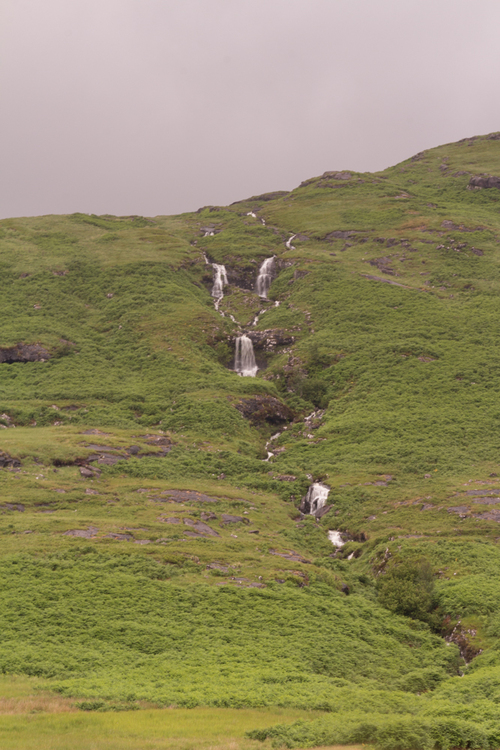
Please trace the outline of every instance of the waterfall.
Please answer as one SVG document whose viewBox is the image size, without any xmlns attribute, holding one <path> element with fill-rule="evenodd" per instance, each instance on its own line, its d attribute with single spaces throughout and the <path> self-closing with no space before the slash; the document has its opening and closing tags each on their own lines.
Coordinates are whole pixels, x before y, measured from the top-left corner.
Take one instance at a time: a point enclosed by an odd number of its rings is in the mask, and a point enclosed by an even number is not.
<svg viewBox="0 0 500 750">
<path fill-rule="evenodd" d="M 341 532 L 334 530 L 328 530 L 328 539 L 334 546 L 338 548 L 342 547 L 345 543 L 342 538 Z"/>
<path fill-rule="evenodd" d="M 322 507 L 325 507 L 330 488 L 320 483 L 313 483 L 309 488 L 303 502 L 303 508 L 305 512 L 315 516 Z"/>
<path fill-rule="evenodd" d="M 286 248 L 290 250 L 295 250 L 296 248 L 292 245 L 291 244 L 292 240 L 298 235 L 294 234 L 293 234 L 285 244 Z"/>
<path fill-rule="evenodd" d="M 215 301 L 215 307 L 217 311 L 219 304 L 223 296 L 223 290 L 224 286 L 228 284 L 228 281 L 225 266 L 219 264 L 213 263 L 212 266 L 214 270 L 214 282 L 211 294 Z"/>
<path fill-rule="evenodd" d="M 272 275 L 274 268 L 274 262 L 275 256 L 267 259 L 260 266 L 256 284 L 256 291 L 259 296 L 267 299 L 267 293 L 272 281 Z"/>
<path fill-rule="evenodd" d="M 236 343 L 234 369 L 239 375 L 244 376 L 255 377 L 258 369 L 257 365 L 256 365 L 252 341 L 246 334 L 236 338 Z"/>
</svg>

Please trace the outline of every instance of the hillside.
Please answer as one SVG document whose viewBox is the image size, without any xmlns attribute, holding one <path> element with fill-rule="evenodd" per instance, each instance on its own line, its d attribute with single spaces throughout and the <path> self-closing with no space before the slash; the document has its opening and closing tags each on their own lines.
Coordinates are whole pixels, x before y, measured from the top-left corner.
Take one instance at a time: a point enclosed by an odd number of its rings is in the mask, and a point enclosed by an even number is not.
<svg viewBox="0 0 500 750">
<path fill-rule="evenodd" d="M 73 716 L 95 727 L 103 711 L 165 707 L 257 709 L 232 747 L 310 747 L 328 744 L 376 743 L 383 748 L 499 747 L 500 497 L 500 133 L 432 148 L 378 174 L 327 171 L 289 192 L 279 191 L 174 217 L 50 216 L 1 220 L 0 391 L 1 669 L 6 706 L 20 683 L 24 695 L 56 696 L 66 710 L 95 709 L 99 714 Z M 2 748 L 30 747 L 30 732 L 59 736 L 58 714 L 42 713 L 26 724 L 22 714 L 0 717 Z M 256 358 L 236 365 L 256 377 L 238 377 L 234 354 L 250 347 Z M 92 748 L 87 730 L 72 739 L 72 747 Z M 191 747 L 187 739 L 150 747 Z M 133 747 L 108 740 L 103 748 Z"/>
</svg>

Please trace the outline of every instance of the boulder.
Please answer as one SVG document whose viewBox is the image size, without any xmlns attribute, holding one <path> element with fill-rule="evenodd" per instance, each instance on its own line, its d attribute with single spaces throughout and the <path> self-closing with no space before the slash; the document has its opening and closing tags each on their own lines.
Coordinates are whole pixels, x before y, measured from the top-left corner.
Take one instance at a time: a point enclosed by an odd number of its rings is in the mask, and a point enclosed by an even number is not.
<svg viewBox="0 0 500 750">
<path fill-rule="evenodd" d="M 184 524 L 189 526 L 193 528 L 197 533 L 208 536 L 212 536 L 219 537 L 219 534 L 212 529 L 209 525 L 203 522 L 192 520 L 194 519 L 184 518 Z"/>
<path fill-rule="evenodd" d="M 69 530 L 62 535 L 75 537 L 80 538 L 85 538 L 87 539 L 95 537 L 98 531 L 97 527 L 90 526 L 85 530 L 77 529 Z"/>
<path fill-rule="evenodd" d="M 50 354 L 45 348 L 38 344 L 31 344 L 29 345 L 20 343 L 10 347 L 0 347 L 0 363 L 4 363 L 11 364 L 17 362 L 44 362 L 50 358 Z"/>
<path fill-rule="evenodd" d="M 468 186 L 469 189 L 476 188 L 485 189 L 491 188 L 495 188 L 500 189 L 500 177 L 489 175 L 473 175 L 469 181 Z"/>
<path fill-rule="evenodd" d="M 18 459 L 12 457 L 4 451 L 0 450 L 0 468 L 15 468 L 20 467 L 21 463 Z"/>
</svg>

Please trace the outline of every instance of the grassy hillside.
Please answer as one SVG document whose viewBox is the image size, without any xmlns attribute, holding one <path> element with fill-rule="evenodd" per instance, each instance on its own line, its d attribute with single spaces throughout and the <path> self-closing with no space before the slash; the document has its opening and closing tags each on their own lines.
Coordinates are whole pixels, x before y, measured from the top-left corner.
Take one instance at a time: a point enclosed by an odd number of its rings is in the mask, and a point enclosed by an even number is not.
<svg viewBox="0 0 500 750">
<path fill-rule="evenodd" d="M 167 706 L 289 711 L 253 725 L 246 718 L 234 735 L 238 747 L 376 743 L 383 748 L 499 747 L 500 511 L 500 191 L 477 176 L 500 176 L 500 137 L 496 133 L 432 149 L 378 174 L 328 172 L 287 193 L 269 194 L 176 217 L 51 216 L 1 220 L 0 395 L 1 670 L 12 687 L 20 678 L 72 711 L 127 711 Z M 259 369 L 256 378 L 238 376 L 233 369 L 235 338 L 245 332 L 252 338 Z M 317 518 L 300 512 L 301 501 L 313 481 L 329 486 L 328 512 Z M 254 287 L 261 262 L 275 255 L 269 300 L 259 299 Z M 5 747 L 28 747 L 28 724 L 13 745 L 12 720 L 0 717 L 0 734 Z M 213 263 L 224 264 L 229 282 L 218 306 L 213 304 Z M 328 530 L 340 531 L 345 545 L 337 548 L 328 540 Z"/>
</svg>

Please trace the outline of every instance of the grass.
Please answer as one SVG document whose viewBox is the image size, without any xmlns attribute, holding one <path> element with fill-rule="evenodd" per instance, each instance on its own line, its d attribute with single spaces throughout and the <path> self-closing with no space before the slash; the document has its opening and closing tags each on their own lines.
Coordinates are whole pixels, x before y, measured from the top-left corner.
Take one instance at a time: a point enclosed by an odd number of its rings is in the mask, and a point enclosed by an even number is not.
<svg viewBox="0 0 500 750">
<path fill-rule="evenodd" d="M 184 709 L 164 709 L 114 713 L 32 715 L 27 717 L 0 716 L 0 742 L 5 750 L 29 750 L 36 748 L 47 750 L 65 750 L 70 747 L 79 750 L 134 750 L 139 747 L 151 750 L 184 750 L 201 748 L 205 750 L 250 750 L 257 747 L 262 747 L 261 743 L 244 738 L 244 733 L 251 728 L 264 726 L 268 723 L 295 719 L 307 713 L 280 709 L 266 710 L 199 709 L 195 711 Z"/>
</svg>

